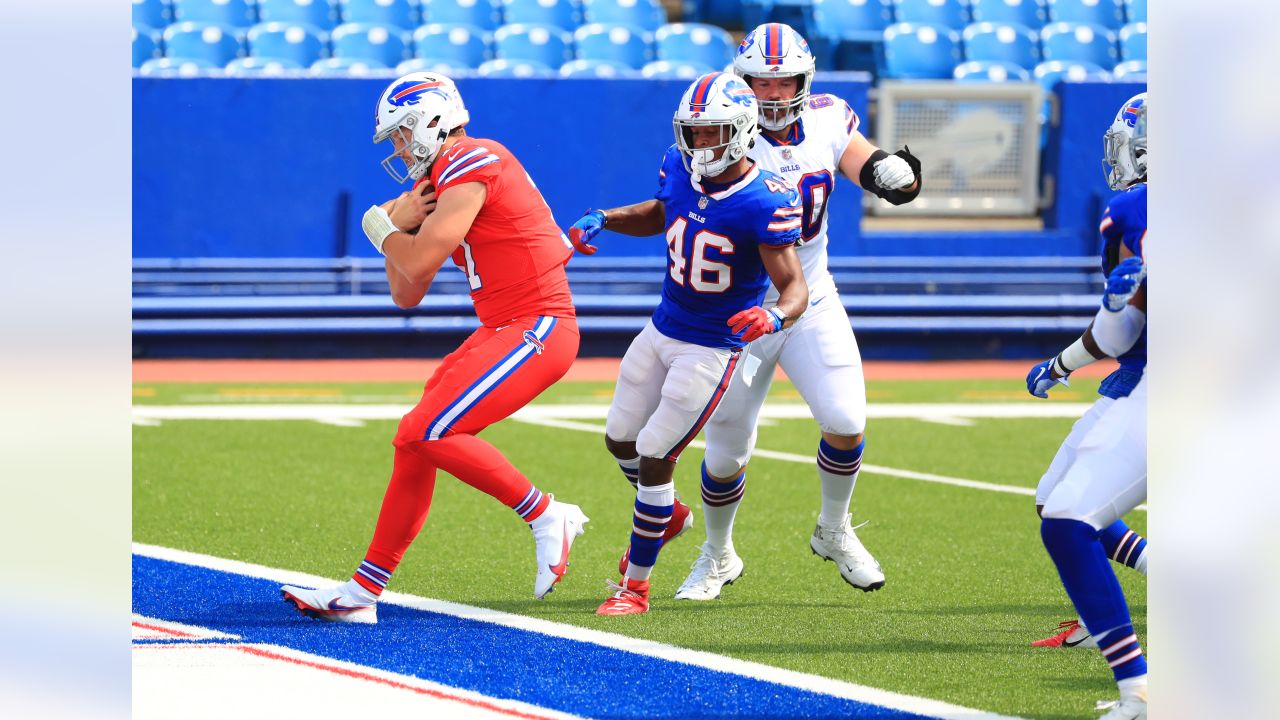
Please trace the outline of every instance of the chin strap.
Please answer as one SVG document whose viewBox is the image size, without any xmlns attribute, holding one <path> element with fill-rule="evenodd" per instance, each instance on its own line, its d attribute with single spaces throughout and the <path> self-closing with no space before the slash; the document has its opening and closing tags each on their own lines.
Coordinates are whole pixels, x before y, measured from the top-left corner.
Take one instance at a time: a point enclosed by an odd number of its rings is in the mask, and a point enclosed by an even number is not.
<svg viewBox="0 0 1280 720">
<path fill-rule="evenodd" d="M 888 190 L 879 186 L 875 181 L 874 166 L 879 162 L 891 156 L 881 149 L 876 149 L 872 155 L 864 164 L 859 174 L 859 184 L 868 191 L 896 206 L 908 203 L 918 196 L 922 188 L 921 164 L 919 159 L 910 152 L 909 147 L 905 147 L 893 154 L 903 159 L 911 169 L 915 177 L 915 189 L 910 191 L 898 190 Z"/>
</svg>

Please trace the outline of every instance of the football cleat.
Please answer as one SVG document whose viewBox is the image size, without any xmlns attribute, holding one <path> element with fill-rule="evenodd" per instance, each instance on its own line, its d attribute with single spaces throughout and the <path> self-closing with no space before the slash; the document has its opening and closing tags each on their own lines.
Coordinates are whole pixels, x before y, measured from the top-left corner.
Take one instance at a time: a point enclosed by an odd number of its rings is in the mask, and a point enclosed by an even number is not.
<svg viewBox="0 0 1280 720">
<path fill-rule="evenodd" d="M 713 600 L 719 597 L 722 587 L 733 583 L 743 575 L 744 563 L 731 548 L 721 555 L 714 555 L 708 543 L 703 543 L 699 557 L 694 561 L 690 574 L 674 595 L 677 600 Z"/>
<path fill-rule="evenodd" d="M 849 523 L 851 515 L 846 515 L 842 523 L 836 527 L 825 527 L 819 522 L 810 539 L 810 546 L 813 553 L 836 564 L 843 579 L 853 587 L 868 592 L 880 589 L 885 585 L 885 577 L 879 564 L 860 542 Z"/>
<path fill-rule="evenodd" d="M 674 502 L 672 515 L 667 528 L 663 536 L 663 547 L 669 542 L 680 536 L 693 525 L 693 517 L 691 509 L 677 498 Z M 625 576 L 628 565 L 629 551 L 629 545 L 621 557 L 619 563 L 619 573 Z"/>
<path fill-rule="evenodd" d="M 1052 636 L 1044 639 L 1032 642 L 1031 645 L 1037 647 L 1062 647 L 1071 648 L 1075 647 L 1090 648 L 1097 648 L 1096 640 L 1082 623 L 1077 619 L 1072 619 L 1058 624 L 1059 632 Z"/>
<path fill-rule="evenodd" d="M 542 599 L 551 592 L 567 570 L 569 554 L 573 541 L 583 533 L 585 524 L 590 520 L 578 506 L 559 502 L 552 497 L 550 503 L 542 515 L 530 523 L 536 546 L 537 571 L 535 579 L 534 596 L 538 599 Z"/>
<path fill-rule="evenodd" d="M 649 608 L 648 594 L 649 590 L 649 581 L 633 580 L 624 576 L 620 585 L 609 580 L 608 586 L 616 592 L 598 608 L 595 614 L 610 616 L 640 614 L 647 612 Z"/>
<path fill-rule="evenodd" d="M 316 590 L 289 585 L 281 586 L 281 592 L 284 599 L 292 604 L 304 615 L 321 621 L 369 624 L 377 624 L 376 603 L 364 603 L 348 596 L 341 587 Z"/>
<path fill-rule="evenodd" d="M 1098 720 L 1146 720 L 1148 704 L 1146 701 L 1134 698 L 1130 698 L 1117 701 L 1102 701 L 1097 704 L 1097 710 L 1110 710 Z"/>
</svg>

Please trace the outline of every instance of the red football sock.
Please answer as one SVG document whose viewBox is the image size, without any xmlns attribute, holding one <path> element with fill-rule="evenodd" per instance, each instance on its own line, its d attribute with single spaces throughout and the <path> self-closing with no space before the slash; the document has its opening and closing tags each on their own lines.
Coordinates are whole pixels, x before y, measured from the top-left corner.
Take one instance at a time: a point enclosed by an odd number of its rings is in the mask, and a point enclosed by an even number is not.
<svg viewBox="0 0 1280 720">
<path fill-rule="evenodd" d="M 363 564 L 352 579 L 374 595 L 380 595 L 391 573 L 396 569 L 405 552 L 421 530 L 428 516 L 436 479 L 436 466 L 424 455 L 415 453 L 416 447 L 396 448 L 392 475 L 384 497 L 374 534 Z"/>
<path fill-rule="evenodd" d="M 549 498 L 534 488 L 530 481 L 506 459 L 499 450 L 486 441 L 473 435 L 455 434 L 433 441 L 423 441 L 419 445 L 423 452 L 436 466 L 517 511 L 525 521 L 531 521 L 541 515 L 549 503 Z"/>
</svg>

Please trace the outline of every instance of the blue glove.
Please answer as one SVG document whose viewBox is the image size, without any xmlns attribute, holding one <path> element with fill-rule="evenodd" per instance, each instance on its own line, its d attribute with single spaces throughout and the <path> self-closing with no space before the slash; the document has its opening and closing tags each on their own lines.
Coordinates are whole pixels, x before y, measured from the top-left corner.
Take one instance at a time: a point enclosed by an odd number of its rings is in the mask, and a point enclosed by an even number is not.
<svg viewBox="0 0 1280 720">
<path fill-rule="evenodd" d="M 1051 358 L 1035 365 L 1028 374 L 1026 380 L 1028 392 L 1032 395 L 1039 398 L 1047 398 L 1049 390 L 1055 385 L 1060 383 L 1069 387 L 1069 383 L 1066 377 L 1053 378 L 1051 368 L 1055 358 Z"/>
<path fill-rule="evenodd" d="M 1135 294 L 1146 278 L 1146 268 L 1141 258 L 1132 256 L 1119 263 L 1108 276 L 1102 305 L 1110 312 L 1120 312 Z"/>
<path fill-rule="evenodd" d="M 575 249 L 585 255 L 594 254 L 599 249 L 589 244 L 604 228 L 605 214 L 599 210 L 590 210 L 574 223 L 569 230 L 569 239 Z"/>
</svg>

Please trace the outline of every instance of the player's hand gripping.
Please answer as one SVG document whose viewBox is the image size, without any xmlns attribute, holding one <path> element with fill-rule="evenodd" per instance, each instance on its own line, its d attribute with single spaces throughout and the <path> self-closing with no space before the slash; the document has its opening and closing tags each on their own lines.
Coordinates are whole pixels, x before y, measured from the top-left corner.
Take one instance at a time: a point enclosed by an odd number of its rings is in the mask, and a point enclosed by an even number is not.
<svg viewBox="0 0 1280 720">
<path fill-rule="evenodd" d="M 570 227 L 568 234 L 573 247 L 581 254 L 590 255 L 596 253 L 598 248 L 589 244 L 603 229 L 606 215 L 600 210 L 590 210 L 585 214 Z"/>
<path fill-rule="evenodd" d="M 897 155 L 889 155 L 873 165 L 875 183 L 886 190 L 903 189 L 913 184 L 915 180 L 914 174 L 908 162 Z"/>
<path fill-rule="evenodd" d="M 383 205 L 392 221 L 401 232 L 415 233 L 427 216 L 433 212 L 436 206 L 436 196 L 434 187 L 429 182 L 424 182 L 418 186 Z"/>
<path fill-rule="evenodd" d="M 742 339 L 746 342 L 751 342 L 765 335 L 781 330 L 784 322 L 784 316 L 775 308 L 766 310 L 758 305 L 733 315 L 727 322 L 734 334 L 742 333 Z"/>
<path fill-rule="evenodd" d="M 1132 256 L 1120 262 L 1112 271 L 1107 279 L 1103 303 L 1104 308 L 1111 312 L 1120 312 L 1130 301 L 1146 278 L 1146 267 L 1140 257 Z"/>
<path fill-rule="evenodd" d="M 1028 392 L 1032 395 L 1039 398 L 1047 398 L 1049 390 L 1057 384 L 1070 386 L 1066 376 L 1055 377 L 1053 367 L 1054 357 L 1036 364 L 1028 374 L 1026 380 Z"/>
</svg>

